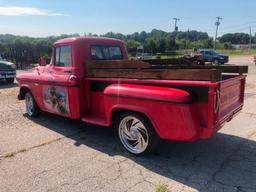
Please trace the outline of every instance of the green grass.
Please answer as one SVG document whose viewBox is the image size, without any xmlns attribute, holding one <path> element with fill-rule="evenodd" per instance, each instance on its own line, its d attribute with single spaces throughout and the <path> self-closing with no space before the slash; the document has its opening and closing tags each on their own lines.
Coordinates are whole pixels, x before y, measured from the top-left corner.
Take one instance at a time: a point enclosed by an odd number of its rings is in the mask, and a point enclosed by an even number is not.
<svg viewBox="0 0 256 192">
<path fill-rule="evenodd" d="M 217 50 L 217 52 L 227 55 L 232 56 L 243 56 L 243 55 L 245 56 L 256 55 L 256 49 L 253 49 L 249 50 Z"/>
<path fill-rule="evenodd" d="M 21 149 L 17 152 L 19 153 L 22 153 L 27 151 L 27 149 L 25 148 Z"/>
<path fill-rule="evenodd" d="M 159 184 L 156 188 L 156 192 L 169 192 L 168 187 L 167 185 L 163 184 Z"/>
<path fill-rule="evenodd" d="M 14 153 L 8 153 L 4 155 L 5 158 L 9 158 L 14 156 L 16 154 Z"/>
<path fill-rule="evenodd" d="M 178 58 L 182 55 L 177 55 L 171 56 L 163 55 L 162 54 L 161 59 L 167 59 Z M 156 59 L 156 56 L 153 56 L 152 59 Z"/>
</svg>

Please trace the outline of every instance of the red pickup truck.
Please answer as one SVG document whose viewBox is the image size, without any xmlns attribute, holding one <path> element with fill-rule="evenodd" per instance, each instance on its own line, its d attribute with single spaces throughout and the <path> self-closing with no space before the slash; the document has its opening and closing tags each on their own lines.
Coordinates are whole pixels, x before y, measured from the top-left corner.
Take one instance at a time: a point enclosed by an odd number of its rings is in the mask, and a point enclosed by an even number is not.
<svg viewBox="0 0 256 192">
<path fill-rule="evenodd" d="M 241 66 L 206 66 L 177 65 L 168 64 L 169 60 L 159 60 L 157 65 L 157 60 L 145 61 L 128 60 L 127 52 L 123 42 L 115 39 L 94 37 L 75 37 L 60 40 L 53 44 L 52 62 L 46 65 L 44 58 L 39 61 L 39 66 L 29 73 L 20 74 L 16 77 L 20 88 L 18 99 L 25 100 L 27 114 L 32 117 L 39 115 L 40 111 L 47 112 L 73 119 L 79 119 L 86 123 L 109 127 L 115 127 L 122 145 L 132 154 L 141 155 L 152 151 L 156 146 L 159 139 L 186 141 L 211 138 L 221 127 L 224 123 L 231 120 L 234 115 L 242 109 L 244 99 L 245 75 L 247 69 Z"/>
</svg>

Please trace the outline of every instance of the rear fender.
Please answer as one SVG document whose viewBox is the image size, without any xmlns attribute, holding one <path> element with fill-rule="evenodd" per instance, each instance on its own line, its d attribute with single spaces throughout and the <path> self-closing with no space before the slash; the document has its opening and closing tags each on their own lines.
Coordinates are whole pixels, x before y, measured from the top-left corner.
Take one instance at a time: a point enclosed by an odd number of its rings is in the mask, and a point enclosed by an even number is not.
<svg viewBox="0 0 256 192">
<path fill-rule="evenodd" d="M 112 106 L 112 108 L 108 109 L 106 109 L 107 114 L 106 119 L 107 117 L 107 123 L 109 127 L 113 122 L 111 121 L 114 120 L 114 119 L 119 116 L 113 116 L 119 114 L 115 112 L 123 112 L 121 113 L 122 115 L 124 111 L 131 112 L 139 113 L 145 116 L 150 122 L 154 128 L 156 128 L 156 123 L 155 123 L 153 119 L 154 119 L 150 114 L 150 112 L 145 108 L 139 106 L 125 105 L 121 104 L 117 104 L 117 105 Z M 160 134 L 157 129 L 156 129 L 155 130 L 159 136 Z"/>
<path fill-rule="evenodd" d="M 190 94 L 187 92 L 183 90 L 172 88 L 167 87 L 151 86 L 140 85 L 130 84 L 114 84 L 105 88 L 104 93 L 105 96 L 123 97 L 142 100 L 147 100 L 164 102 L 179 103 L 188 103 L 190 99 Z"/>
<path fill-rule="evenodd" d="M 112 124 L 111 123 L 113 113 L 117 110 L 125 110 L 132 111 L 140 113 L 144 115 L 151 121 L 152 125 L 156 128 L 156 122 L 154 122 L 153 116 L 155 116 L 154 112 L 148 108 L 145 102 L 147 102 L 152 105 L 153 102 L 156 103 L 156 109 L 157 107 L 157 103 L 171 103 L 175 104 L 176 103 L 180 105 L 188 103 L 190 99 L 190 95 L 185 91 L 171 88 L 155 86 L 149 86 L 129 84 L 113 84 L 105 88 L 104 93 L 104 101 L 106 116 L 106 120 L 108 125 Z M 131 102 L 123 102 L 127 100 L 127 99 Z M 144 103 L 143 105 L 141 104 L 142 100 Z M 159 131 L 155 128 L 156 132 Z"/>
</svg>

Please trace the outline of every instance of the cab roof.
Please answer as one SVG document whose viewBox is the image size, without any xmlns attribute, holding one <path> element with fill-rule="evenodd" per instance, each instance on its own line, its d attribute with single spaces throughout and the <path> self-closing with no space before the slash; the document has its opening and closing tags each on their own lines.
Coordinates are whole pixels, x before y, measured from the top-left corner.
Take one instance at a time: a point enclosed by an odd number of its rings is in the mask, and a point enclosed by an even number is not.
<svg viewBox="0 0 256 192">
<path fill-rule="evenodd" d="M 68 44 L 76 42 L 80 42 L 95 43 L 108 43 L 113 44 L 113 43 L 117 44 L 121 44 L 124 42 L 118 39 L 103 37 L 86 36 L 79 36 L 77 37 L 72 37 L 61 39 L 55 42 L 54 45 L 59 44 Z"/>
</svg>

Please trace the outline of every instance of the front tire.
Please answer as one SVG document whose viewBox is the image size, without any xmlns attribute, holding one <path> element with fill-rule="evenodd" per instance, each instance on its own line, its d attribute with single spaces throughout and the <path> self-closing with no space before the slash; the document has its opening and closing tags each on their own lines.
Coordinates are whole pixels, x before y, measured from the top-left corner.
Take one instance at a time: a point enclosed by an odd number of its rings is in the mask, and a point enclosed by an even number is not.
<svg viewBox="0 0 256 192">
<path fill-rule="evenodd" d="M 126 113 L 120 117 L 118 123 L 117 122 L 118 135 L 121 143 L 124 148 L 129 152 L 135 155 L 144 155 L 153 152 L 156 147 L 158 143 L 159 139 L 152 125 L 148 119 L 142 115 L 137 113 Z"/>
<path fill-rule="evenodd" d="M 218 59 L 215 59 L 213 62 L 214 65 L 219 65 L 220 63 Z"/>
<path fill-rule="evenodd" d="M 29 117 L 35 117 L 39 115 L 40 111 L 39 107 L 38 106 L 35 101 L 34 97 L 32 96 L 31 92 L 27 92 L 25 95 L 25 100 L 26 110 Z"/>
</svg>

